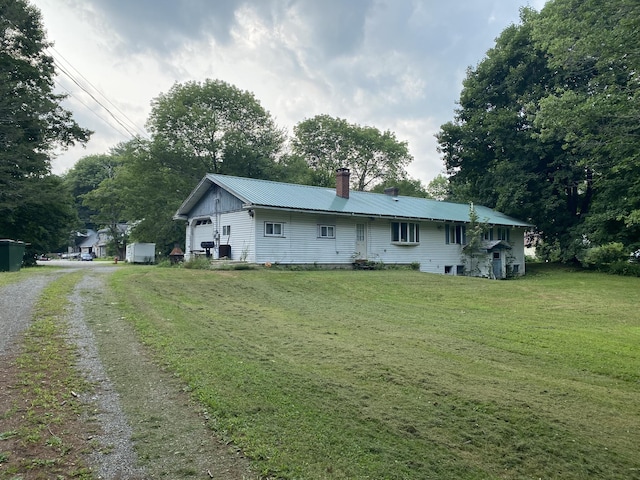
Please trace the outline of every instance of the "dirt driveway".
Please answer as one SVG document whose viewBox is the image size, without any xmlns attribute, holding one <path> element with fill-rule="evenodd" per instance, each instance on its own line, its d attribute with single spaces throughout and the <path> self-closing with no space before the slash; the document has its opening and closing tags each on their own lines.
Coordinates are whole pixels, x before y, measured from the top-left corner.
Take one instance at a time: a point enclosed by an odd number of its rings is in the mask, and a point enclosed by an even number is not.
<svg viewBox="0 0 640 480">
<path fill-rule="evenodd" d="M 178 379 L 155 363 L 150 353 L 136 339 L 136 335 L 118 310 L 117 301 L 108 290 L 106 278 L 117 267 L 109 263 L 55 260 L 46 264 L 60 268 L 29 276 L 26 280 L 0 288 L 0 358 L 5 373 L 0 377 L 0 390 L 11 388 L 6 383 L 14 360 L 24 332 L 32 322 L 33 306 L 46 286 L 67 273 L 81 270 L 84 274 L 70 297 L 67 319 L 69 341 L 76 346 L 78 354 L 77 367 L 92 386 L 91 391 L 81 396 L 93 415 L 86 422 L 99 422 L 98 434 L 87 437 L 89 455 L 87 461 L 97 479 L 200 478 L 233 479 L 259 478 L 249 469 L 249 463 L 237 448 L 221 443 L 207 426 L 206 412 L 192 399 Z M 0 435 L 3 431 L 2 419 L 4 412 L 0 411 Z"/>
</svg>

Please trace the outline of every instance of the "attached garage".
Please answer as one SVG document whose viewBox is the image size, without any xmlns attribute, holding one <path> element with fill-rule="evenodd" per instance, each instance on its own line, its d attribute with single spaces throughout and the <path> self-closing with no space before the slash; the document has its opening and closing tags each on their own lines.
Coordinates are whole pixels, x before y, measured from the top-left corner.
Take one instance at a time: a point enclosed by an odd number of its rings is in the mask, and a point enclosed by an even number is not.
<svg viewBox="0 0 640 480">
<path fill-rule="evenodd" d="M 202 242 L 210 242 L 214 241 L 214 225 L 211 218 L 202 218 L 193 221 L 192 226 L 191 242 L 188 248 L 190 252 L 196 252 L 194 253 L 205 252 L 201 245 Z"/>
</svg>

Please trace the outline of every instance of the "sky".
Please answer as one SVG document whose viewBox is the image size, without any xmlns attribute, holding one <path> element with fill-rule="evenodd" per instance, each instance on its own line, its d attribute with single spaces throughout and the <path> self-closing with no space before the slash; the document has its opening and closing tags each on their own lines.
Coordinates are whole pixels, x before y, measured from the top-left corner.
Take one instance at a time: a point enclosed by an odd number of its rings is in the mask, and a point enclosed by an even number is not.
<svg viewBox="0 0 640 480">
<path fill-rule="evenodd" d="M 350 123 L 393 131 L 399 141 L 406 141 L 414 159 L 407 169 L 410 176 L 427 184 L 444 169 L 435 137 L 441 125 L 453 119 L 467 69 L 478 65 L 505 27 L 519 22 L 519 9 L 525 5 L 540 11 L 546 0 L 116 0 L 28 0 L 40 10 L 48 41 L 54 44 L 49 52 L 59 65 L 55 91 L 69 95 L 63 105 L 72 112 L 80 125 L 95 132 L 88 144 L 57 153 L 52 162 L 53 174 L 63 174 L 85 155 L 107 153 L 113 147 L 138 135 L 148 137 L 145 126 L 153 100 L 177 83 L 220 79 L 253 94 L 279 125 L 291 134 L 296 123 L 320 114 L 346 119 Z"/>
</svg>

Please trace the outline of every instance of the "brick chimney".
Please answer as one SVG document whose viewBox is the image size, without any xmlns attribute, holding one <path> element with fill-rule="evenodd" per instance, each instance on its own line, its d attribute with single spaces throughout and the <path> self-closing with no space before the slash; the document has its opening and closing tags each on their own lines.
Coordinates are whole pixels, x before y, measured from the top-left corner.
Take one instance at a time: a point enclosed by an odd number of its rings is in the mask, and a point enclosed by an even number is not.
<svg viewBox="0 0 640 480">
<path fill-rule="evenodd" d="M 336 170 L 336 195 L 343 198 L 348 199 L 349 197 L 349 192 L 350 170 L 347 168 L 340 168 Z"/>
</svg>

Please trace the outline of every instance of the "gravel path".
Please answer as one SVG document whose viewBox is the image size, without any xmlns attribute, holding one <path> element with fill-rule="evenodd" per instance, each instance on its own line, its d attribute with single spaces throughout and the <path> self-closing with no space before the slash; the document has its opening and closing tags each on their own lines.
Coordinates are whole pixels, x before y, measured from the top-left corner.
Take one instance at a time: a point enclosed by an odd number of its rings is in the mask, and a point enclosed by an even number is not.
<svg viewBox="0 0 640 480">
<path fill-rule="evenodd" d="M 94 387 L 91 394 L 82 400 L 95 405 L 96 419 L 102 427 L 102 432 L 94 438 L 102 447 L 93 453 L 90 460 L 98 479 L 143 479 L 147 477 L 143 468 L 137 467 L 137 460 L 132 441 L 132 430 L 121 407 L 120 398 L 106 372 L 98 352 L 95 337 L 85 321 L 86 315 L 84 298 L 105 288 L 103 274 L 114 270 L 101 267 L 100 271 L 93 270 L 84 277 L 83 281 L 79 283 L 70 298 L 74 309 L 68 318 L 70 339 L 77 345 L 79 357 L 78 366 L 84 376 Z"/>
<path fill-rule="evenodd" d="M 119 313 L 117 302 L 106 286 L 106 276 L 118 267 L 98 264 L 91 268 L 91 262 L 69 262 L 64 268 L 34 274 L 19 282 L 0 288 L 0 362 L 15 355 L 24 330 L 32 323 L 34 306 L 44 288 L 51 282 L 63 275 L 81 269 L 85 273 L 69 298 L 70 308 L 67 316 L 69 340 L 78 346 L 78 369 L 93 387 L 91 392 L 81 397 L 93 412 L 86 421 L 96 423 L 87 441 L 99 445 L 88 460 L 97 480 L 136 480 L 158 478 L 177 480 L 184 478 L 247 479 L 257 478 L 239 449 L 219 441 L 206 425 L 207 420 L 201 406 L 195 403 L 177 377 L 157 365 L 140 343 L 130 324 Z"/>
<path fill-rule="evenodd" d="M 33 275 L 22 281 L 17 283 L 8 285 L 0 288 L 0 357 L 7 355 L 14 352 L 15 346 L 20 337 L 22 332 L 31 324 L 32 315 L 31 314 L 35 302 L 45 286 L 51 281 L 57 277 L 56 275 Z"/>
</svg>

